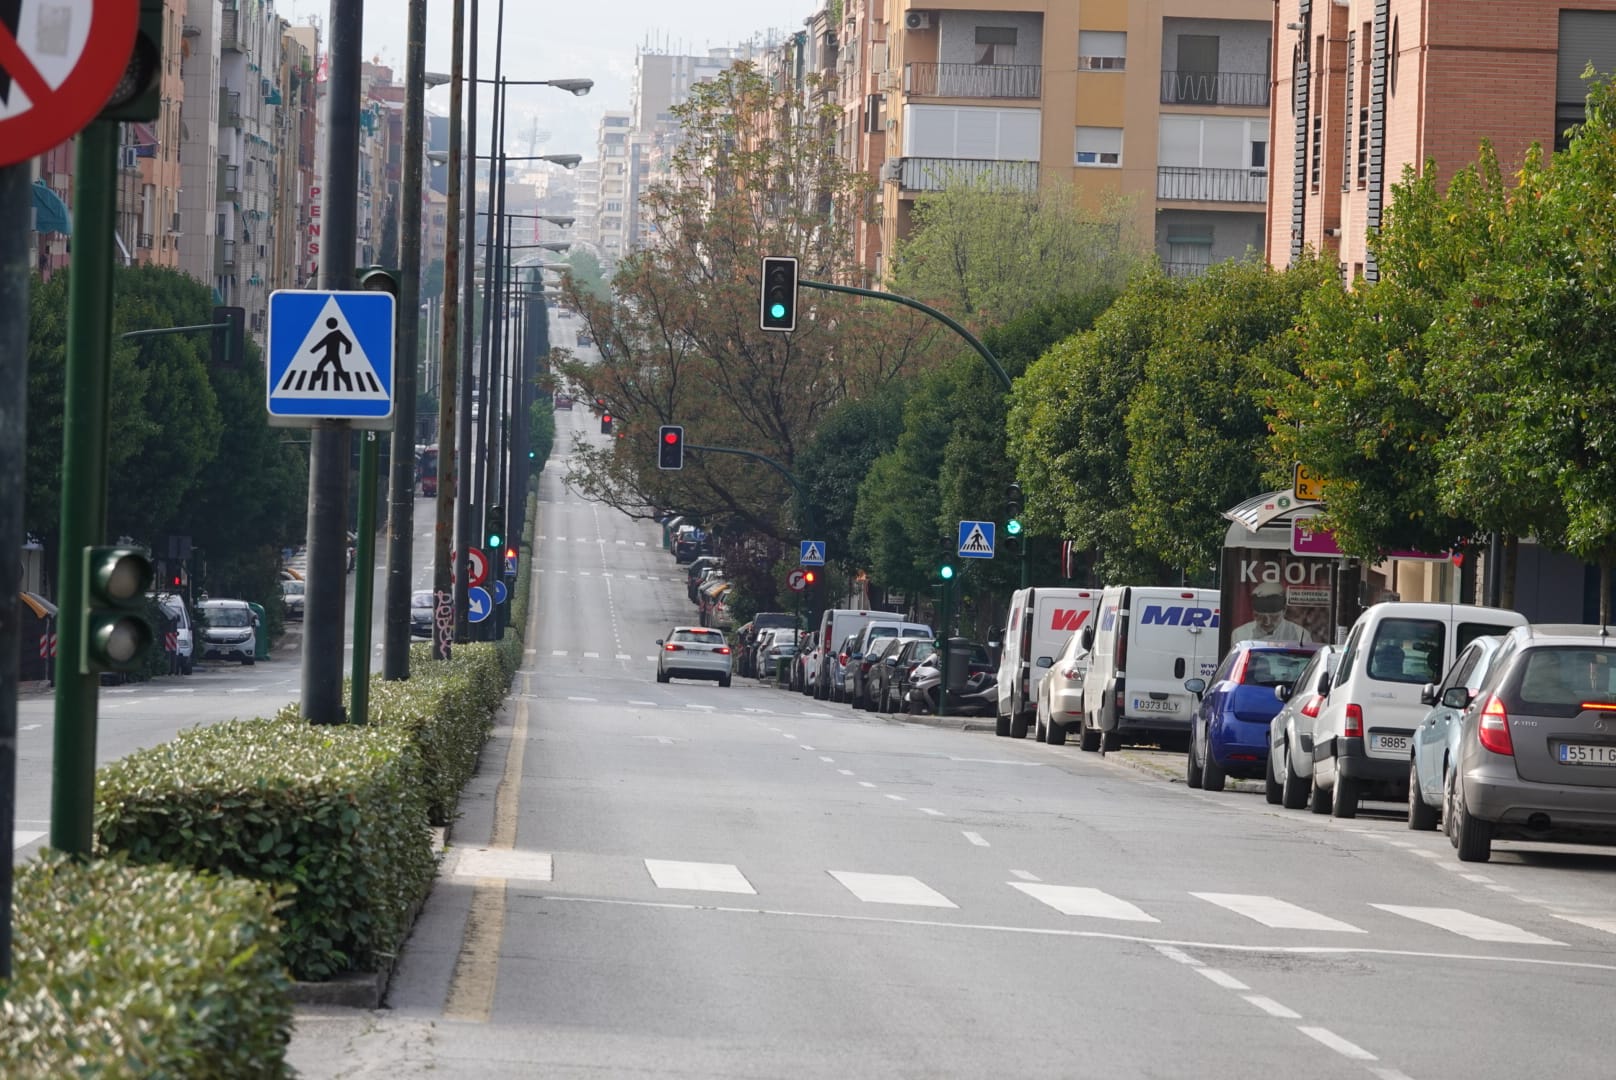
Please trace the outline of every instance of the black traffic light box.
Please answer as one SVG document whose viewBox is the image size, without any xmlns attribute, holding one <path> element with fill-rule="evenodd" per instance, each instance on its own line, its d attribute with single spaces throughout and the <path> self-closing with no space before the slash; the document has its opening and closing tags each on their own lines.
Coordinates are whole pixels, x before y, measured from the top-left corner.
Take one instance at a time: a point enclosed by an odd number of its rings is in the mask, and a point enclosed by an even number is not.
<svg viewBox="0 0 1616 1080">
<path fill-rule="evenodd" d="M 84 601 L 79 670 L 81 674 L 115 671 L 137 671 L 156 638 L 154 631 L 146 616 L 146 595 L 152 588 L 155 576 L 152 561 L 145 552 L 135 548 L 112 546 L 85 547 L 82 571 Z"/>
<path fill-rule="evenodd" d="M 791 331 L 795 329 L 797 313 L 798 279 L 798 260 L 793 257 L 764 257 L 763 262 L 760 303 L 760 326 L 762 330 Z"/>
<path fill-rule="evenodd" d="M 487 534 L 485 551 L 490 559 L 497 558 L 503 546 L 505 533 L 504 524 L 505 514 L 504 507 L 499 504 L 494 504 L 489 507 L 486 526 Z"/>
<path fill-rule="evenodd" d="M 244 354 L 246 313 L 244 308 L 235 306 L 215 306 L 212 310 L 211 322 L 215 325 L 211 333 L 211 351 L 213 364 L 217 366 L 238 366 L 244 362 Z"/>
<path fill-rule="evenodd" d="M 659 431 L 659 449 L 658 468 L 664 470 L 682 470 L 684 452 L 684 430 L 682 426 L 674 425 L 663 425 Z"/>
<path fill-rule="evenodd" d="M 164 25 L 164 0 L 140 0 L 140 12 L 132 50 L 122 78 L 109 96 L 108 103 L 99 115 L 100 119 L 124 122 L 136 121 L 147 122 L 161 119 L 160 77 L 163 57 Z"/>
<path fill-rule="evenodd" d="M 613 433 L 613 416 L 609 413 L 605 413 L 601 415 L 600 426 L 600 433 L 609 435 Z"/>
<path fill-rule="evenodd" d="M 1022 489 L 1020 483 L 1012 482 L 1007 485 L 1006 493 L 1007 518 L 1004 532 L 1007 550 L 1013 553 L 1019 552 L 1024 539 L 1024 526 L 1021 520 L 1023 505 Z"/>
</svg>

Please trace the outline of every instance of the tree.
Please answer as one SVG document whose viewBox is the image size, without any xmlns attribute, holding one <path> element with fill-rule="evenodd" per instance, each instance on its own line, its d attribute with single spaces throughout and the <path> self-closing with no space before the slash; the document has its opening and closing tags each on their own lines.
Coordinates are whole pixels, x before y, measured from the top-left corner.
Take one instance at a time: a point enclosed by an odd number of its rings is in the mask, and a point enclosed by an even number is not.
<svg viewBox="0 0 1616 1080">
<path fill-rule="evenodd" d="M 825 539 L 831 559 L 851 565 L 854 561 L 852 536 L 859 489 L 878 457 L 894 448 L 902 431 L 905 386 L 893 383 L 864 398 L 846 398 L 829 411 L 815 432 L 812 441 L 797 460 L 820 539 Z"/>
<path fill-rule="evenodd" d="M 594 254 L 586 249 L 572 249 L 565 255 L 565 260 L 571 268 L 570 273 L 577 283 L 577 287 L 583 292 L 602 302 L 610 302 L 611 287 L 605 280 L 602 266 Z"/>
</svg>

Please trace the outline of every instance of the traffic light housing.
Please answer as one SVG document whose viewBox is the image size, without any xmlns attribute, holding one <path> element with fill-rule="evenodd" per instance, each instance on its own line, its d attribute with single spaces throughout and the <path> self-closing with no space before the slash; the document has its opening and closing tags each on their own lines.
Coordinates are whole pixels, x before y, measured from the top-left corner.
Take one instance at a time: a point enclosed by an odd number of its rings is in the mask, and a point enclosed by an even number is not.
<svg viewBox="0 0 1616 1080">
<path fill-rule="evenodd" d="M 947 582 L 952 580 L 955 574 L 954 566 L 946 561 L 939 567 L 938 576 L 942 581 Z"/>
<path fill-rule="evenodd" d="M 682 426 L 674 425 L 663 425 L 659 431 L 659 452 L 658 467 L 663 470 L 682 470 L 684 452 L 684 430 Z"/>
<path fill-rule="evenodd" d="M 356 282 L 360 290 L 386 292 L 397 298 L 400 293 L 400 271 L 376 265 L 356 269 Z"/>
<path fill-rule="evenodd" d="M 1006 547 L 1011 553 L 1019 552 L 1023 541 L 1024 526 L 1021 517 L 1023 505 L 1021 485 L 1015 481 L 1007 485 L 1006 492 L 1007 518 L 1005 528 Z"/>
<path fill-rule="evenodd" d="M 211 357 L 216 366 L 239 366 L 244 362 L 245 354 L 244 346 L 246 315 L 245 308 L 237 306 L 216 306 L 212 308 Z"/>
<path fill-rule="evenodd" d="M 487 533 L 487 545 L 485 550 L 492 554 L 499 552 L 504 542 L 504 521 L 505 513 L 503 505 L 495 504 L 490 506 L 488 513 L 486 529 Z"/>
<path fill-rule="evenodd" d="M 123 122 L 137 121 L 150 122 L 161 118 L 160 78 L 163 58 L 164 22 L 164 0 L 140 0 L 139 18 L 131 54 L 122 77 L 109 96 L 107 104 L 99 115 L 99 119 Z"/>
<path fill-rule="evenodd" d="M 609 413 L 605 413 L 601 415 L 600 428 L 600 433 L 608 435 L 612 434 L 613 416 Z"/>
<path fill-rule="evenodd" d="M 798 263 L 795 257 L 764 257 L 763 264 L 760 297 L 760 329 L 774 331 L 793 331 L 796 325 L 798 285 Z"/>
<path fill-rule="evenodd" d="M 94 546 L 85 548 L 82 570 L 84 603 L 79 668 L 81 675 L 113 671 L 128 672 L 140 669 L 156 635 L 146 615 L 146 597 L 155 579 L 153 563 L 143 550 L 117 546 Z"/>
<path fill-rule="evenodd" d="M 811 587 L 817 583 L 817 571 L 812 568 L 804 568 L 802 571 L 804 583 L 806 587 Z"/>
</svg>

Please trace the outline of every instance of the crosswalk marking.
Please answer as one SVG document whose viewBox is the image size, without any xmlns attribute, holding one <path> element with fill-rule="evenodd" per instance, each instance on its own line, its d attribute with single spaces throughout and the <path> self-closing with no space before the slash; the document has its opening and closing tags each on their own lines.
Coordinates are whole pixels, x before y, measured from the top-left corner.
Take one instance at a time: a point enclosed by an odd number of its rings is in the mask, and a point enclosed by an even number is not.
<svg viewBox="0 0 1616 1080">
<path fill-rule="evenodd" d="M 1270 896 L 1196 892 L 1190 894 L 1272 928 L 1355 933 L 1365 932 L 1358 927 Z"/>
<path fill-rule="evenodd" d="M 1589 928 L 1616 935 L 1616 919 L 1557 913 L 1553 913 L 1556 918 Z"/>
<path fill-rule="evenodd" d="M 17 850 L 44 837 L 46 833 L 38 831 L 29 831 L 13 830 L 13 849 Z"/>
<path fill-rule="evenodd" d="M 1485 942 L 1541 945 L 1563 945 L 1561 943 L 1515 926 L 1452 908 L 1373 904 L 1375 908 L 1476 940 Z"/>
<path fill-rule="evenodd" d="M 632 659 L 631 655 L 627 654 L 619 653 L 615 655 L 615 659 L 619 661 L 628 661 Z"/>
<path fill-rule="evenodd" d="M 552 650 L 552 657 L 565 657 L 568 655 L 568 651 L 563 649 Z"/>
<path fill-rule="evenodd" d="M 1155 923 L 1160 921 L 1130 903 L 1095 888 L 1014 881 L 1007 884 L 1064 914 L 1125 921 Z"/>
<path fill-rule="evenodd" d="M 589 651 L 583 652 L 583 657 L 587 659 L 599 659 L 600 655 L 599 652 Z"/>
<path fill-rule="evenodd" d="M 955 909 L 957 905 L 913 876 L 836 871 L 829 871 L 830 875 L 857 898 L 865 902 Z"/>
<path fill-rule="evenodd" d="M 732 893 L 756 895 L 756 891 L 738 868 L 732 864 L 645 859 L 644 864 L 657 888 Z"/>
</svg>

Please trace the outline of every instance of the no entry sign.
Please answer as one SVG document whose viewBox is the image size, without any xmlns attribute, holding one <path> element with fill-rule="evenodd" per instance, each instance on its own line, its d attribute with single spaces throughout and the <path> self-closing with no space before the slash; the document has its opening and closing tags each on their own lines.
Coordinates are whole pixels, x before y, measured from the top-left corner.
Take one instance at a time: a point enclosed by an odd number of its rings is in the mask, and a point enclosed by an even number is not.
<svg viewBox="0 0 1616 1080">
<path fill-rule="evenodd" d="M 38 155 L 75 135 L 99 114 L 124 75 L 132 54 L 140 7 L 136 0 L 24 0 L 0 5 L 0 165 L 17 164 Z"/>
</svg>

